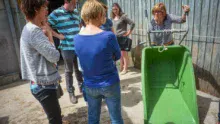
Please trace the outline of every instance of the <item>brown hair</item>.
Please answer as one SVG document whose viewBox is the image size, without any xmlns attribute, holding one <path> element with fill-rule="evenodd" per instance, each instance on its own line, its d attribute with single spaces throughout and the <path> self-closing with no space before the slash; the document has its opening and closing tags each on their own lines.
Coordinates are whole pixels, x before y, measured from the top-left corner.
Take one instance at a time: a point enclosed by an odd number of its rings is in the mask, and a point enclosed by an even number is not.
<svg viewBox="0 0 220 124">
<path fill-rule="evenodd" d="M 102 4 L 96 0 L 87 0 L 83 5 L 81 12 L 81 16 L 85 23 L 87 24 L 90 20 L 94 20 L 98 18 L 99 14 L 104 15 L 105 13 L 105 9 L 104 9 Z"/>
<path fill-rule="evenodd" d="M 22 11 L 25 15 L 27 19 L 33 19 L 36 15 L 36 13 L 39 9 L 40 11 L 40 9 L 43 5 L 47 5 L 48 3 L 48 1 L 46 0 L 21 0 L 21 6 L 20 6 Z"/>
<path fill-rule="evenodd" d="M 123 13 L 121 8 L 118 3 L 113 3 L 112 7 L 117 6 L 115 7 L 119 8 L 119 16 L 123 15 L 125 13 Z M 112 10 L 111 12 L 111 18 L 114 19 L 115 15 Z"/>
<path fill-rule="evenodd" d="M 164 3 L 160 2 L 158 3 L 154 6 L 152 10 L 152 14 L 154 15 L 154 12 L 157 11 L 162 11 L 166 16 L 166 8 Z"/>
</svg>

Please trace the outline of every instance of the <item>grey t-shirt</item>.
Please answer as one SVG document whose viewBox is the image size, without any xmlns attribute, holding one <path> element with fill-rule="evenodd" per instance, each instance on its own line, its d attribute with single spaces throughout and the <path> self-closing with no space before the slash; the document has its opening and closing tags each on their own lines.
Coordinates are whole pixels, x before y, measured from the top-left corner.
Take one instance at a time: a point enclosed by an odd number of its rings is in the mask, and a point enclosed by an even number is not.
<svg viewBox="0 0 220 124">
<path fill-rule="evenodd" d="M 127 24 L 131 25 L 130 26 L 130 30 L 133 30 L 134 26 L 135 28 L 135 24 L 131 19 L 130 20 L 126 14 L 124 14 L 118 19 L 120 20 L 112 20 L 113 24 L 113 27 L 116 33 L 116 36 L 123 36 L 127 31 Z"/>
<path fill-rule="evenodd" d="M 163 25 L 157 25 L 154 19 L 153 18 L 149 24 L 149 31 L 162 30 L 170 30 L 172 27 L 172 23 L 181 23 L 185 22 L 183 21 L 181 16 L 171 15 L 173 14 L 167 14 L 167 15 L 164 21 Z M 164 43 L 165 43 L 169 42 L 173 40 L 172 35 L 172 33 L 165 32 L 163 33 L 151 33 L 151 36 L 150 34 L 152 42 L 156 43 L 157 45 L 161 45 L 164 39 Z"/>
</svg>

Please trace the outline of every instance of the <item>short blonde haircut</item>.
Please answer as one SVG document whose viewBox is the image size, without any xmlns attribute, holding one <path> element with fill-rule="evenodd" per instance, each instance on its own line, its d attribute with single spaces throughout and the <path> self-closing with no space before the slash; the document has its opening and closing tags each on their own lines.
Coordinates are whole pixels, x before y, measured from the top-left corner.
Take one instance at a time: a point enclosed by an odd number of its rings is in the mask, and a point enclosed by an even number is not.
<svg viewBox="0 0 220 124">
<path fill-rule="evenodd" d="M 161 3 L 158 3 L 154 6 L 152 10 L 152 14 L 154 15 L 154 12 L 157 11 L 161 11 L 165 14 L 163 15 L 166 15 L 166 8 L 164 3 L 160 2 Z"/>
<path fill-rule="evenodd" d="M 96 0 L 87 0 L 83 5 L 81 12 L 81 17 L 84 21 L 86 24 L 91 20 L 94 20 L 98 18 L 100 13 L 102 15 L 104 16 L 105 12 L 105 10 L 102 4 Z"/>
</svg>

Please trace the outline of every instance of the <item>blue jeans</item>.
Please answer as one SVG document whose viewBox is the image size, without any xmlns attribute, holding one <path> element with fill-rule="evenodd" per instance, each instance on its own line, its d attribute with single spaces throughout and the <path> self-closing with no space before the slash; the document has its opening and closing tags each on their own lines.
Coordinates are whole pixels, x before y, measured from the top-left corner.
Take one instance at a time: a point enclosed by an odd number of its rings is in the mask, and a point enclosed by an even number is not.
<svg viewBox="0 0 220 124">
<path fill-rule="evenodd" d="M 220 121 L 220 101 L 219 103 L 219 109 L 218 118 L 219 123 Z"/>
<path fill-rule="evenodd" d="M 120 84 L 118 83 L 116 83 L 112 85 L 107 87 L 101 88 L 95 88 L 85 87 L 86 96 L 88 104 L 88 124 L 99 124 L 100 120 L 101 107 L 102 99 L 105 99 L 105 101 L 107 105 L 108 108 L 111 121 L 111 124 L 123 124 L 123 121 L 121 111 L 121 97 Z"/>
</svg>

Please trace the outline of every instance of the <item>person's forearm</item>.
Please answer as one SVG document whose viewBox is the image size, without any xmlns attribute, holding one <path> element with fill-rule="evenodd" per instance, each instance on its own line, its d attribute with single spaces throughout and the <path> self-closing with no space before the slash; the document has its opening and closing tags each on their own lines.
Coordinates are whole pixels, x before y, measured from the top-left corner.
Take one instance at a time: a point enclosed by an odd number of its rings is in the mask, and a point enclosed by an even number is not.
<svg viewBox="0 0 220 124">
<path fill-rule="evenodd" d="M 182 22 L 185 22 L 186 21 L 186 17 L 188 14 L 190 10 L 190 7 L 187 5 L 183 5 L 182 8 L 184 12 L 184 14 L 182 16 Z"/>
<path fill-rule="evenodd" d="M 130 30 L 132 31 L 134 29 L 135 25 L 135 23 L 132 23 L 130 26 Z"/>
<path fill-rule="evenodd" d="M 52 31 L 52 35 L 57 38 L 59 39 L 59 34 L 53 30 Z"/>
<path fill-rule="evenodd" d="M 48 37 L 48 38 L 50 42 L 50 43 L 54 45 L 54 42 L 52 32 Z"/>
<path fill-rule="evenodd" d="M 129 36 L 132 32 L 132 30 L 129 30 L 128 33 Z"/>
<path fill-rule="evenodd" d="M 128 36 L 132 33 L 132 30 L 128 30 L 123 36 L 127 37 Z"/>
<path fill-rule="evenodd" d="M 182 21 L 185 22 L 186 20 L 186 14 L 185 12 L 182 16 Z"/>
<path fill-rule="evenodd" d="M 66 37 L 62 34 L 60 34 L 56 32 L 53 30 L 52 31 L 52 36 L 53 36 L 61 40 L 64 40 L 65 38 Z"/>
</svg>

